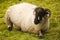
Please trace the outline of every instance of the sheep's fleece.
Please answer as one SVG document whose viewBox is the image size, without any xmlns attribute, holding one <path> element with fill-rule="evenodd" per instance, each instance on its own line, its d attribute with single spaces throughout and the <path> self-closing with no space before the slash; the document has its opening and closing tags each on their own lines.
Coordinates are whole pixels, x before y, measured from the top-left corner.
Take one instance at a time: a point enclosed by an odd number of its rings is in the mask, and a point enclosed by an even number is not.
<svg viewBox="0 0 60 40">
<path fill-rule="evenodd" d="M 37 6 L 27 3 L 21 3 L 19 4 L 15 4 L 17 5 L 10 6 L 6 12 L 5 17 L 6 23 L 8 26 L 9 27 L 11 23 L 8 21 L 10 21 L 14 24 L 16 28 L 21 28 L 22 31 L 25 31 L 34 33 L 38 33 L 38 31 L 42 29 L 45 30 L 46 28 L 46 31 L 49 27 L 49 20 L 48 19 L 46 20 L 44 19 L 40 22 L 42 23 L 36 24 L 38 25 L 34 24 L 35 12 L 34 11 Z"/>
</svg>

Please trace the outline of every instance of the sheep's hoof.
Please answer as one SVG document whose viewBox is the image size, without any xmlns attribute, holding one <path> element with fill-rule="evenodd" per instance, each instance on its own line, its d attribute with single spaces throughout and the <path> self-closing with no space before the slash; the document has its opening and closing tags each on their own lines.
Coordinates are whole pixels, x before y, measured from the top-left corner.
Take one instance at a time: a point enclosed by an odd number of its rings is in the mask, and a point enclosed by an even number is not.
<svg viewBox="0 0 60 40">
<path fill-rule="evenodd" d="M 12 27 L 8 27 L 8 30 L 11 31 L 12 31 Z"/>
<path fill-rule="evenodd" d="M 38 38 L 43 38 L 43 35 L 38 35 Z"/>
<path fill-rule="evenodd" d="M 42 36 L 37 36 L 41 39 L 44 37 Z"/>
<path fill-rule="evenodd" d="M 39 38 L 43 38 L 43 33 L 42 35 L 41 31 L 39 31 L 38 36 Z"/>
</svg>

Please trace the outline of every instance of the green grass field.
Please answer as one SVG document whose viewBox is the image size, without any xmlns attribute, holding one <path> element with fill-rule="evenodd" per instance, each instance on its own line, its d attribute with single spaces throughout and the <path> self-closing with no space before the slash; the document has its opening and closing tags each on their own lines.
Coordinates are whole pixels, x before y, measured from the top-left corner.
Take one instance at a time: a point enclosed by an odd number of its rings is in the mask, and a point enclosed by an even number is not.
<svg viewBox="0 0 60 40">
<path fill-rule="evenodd" d="M 60 0 L 0 0 L 0 40 L 60 40 Z M 21 2 L 28 2 L 33 4 L 39 6 L 47 8 L 49 8 L 51 11 L 50 24 L 50 28 L 48 32 L 48 33 L 45 34 L 43 39 L 39 39 L 35 34 L 25 33 L 26 32 L 21 32 L 14 28 L 13 29 L 11 32 L 7 30 L 7 25 L 5 23 L 4 16 L 6 11 L 8 7 L 18 3 L 20 3 Z"/>
</svg>

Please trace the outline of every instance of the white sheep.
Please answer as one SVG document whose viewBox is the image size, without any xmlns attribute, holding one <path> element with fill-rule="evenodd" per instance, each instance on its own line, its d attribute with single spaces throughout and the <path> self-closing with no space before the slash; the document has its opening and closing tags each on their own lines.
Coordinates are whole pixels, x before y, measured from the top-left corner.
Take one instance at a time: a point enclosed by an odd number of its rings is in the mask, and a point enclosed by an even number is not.
<svg viewBox="0 0 60 40">
<path fill-rule="evenodd" d="M 36 6 L 29 3 L 24 3 L 26 2 L 18 4 L 17 4 L 9 7 L 7 11 L 6 12 L 5 16 L 6 24 L 8 25 L 8 29 L 11 30 L 12 30 L 13 24 L 18 28 L 22 30 L 21 31 L 29 32 L 33 33 L 37 33 L 38 34 L 39 32 L 39 36 L 42 36 L 42 31 L 47 31 L 49 28 L 49 19 L 48 19 L 50 14 L 50 10 L 48 9 Z"/>
</svg>

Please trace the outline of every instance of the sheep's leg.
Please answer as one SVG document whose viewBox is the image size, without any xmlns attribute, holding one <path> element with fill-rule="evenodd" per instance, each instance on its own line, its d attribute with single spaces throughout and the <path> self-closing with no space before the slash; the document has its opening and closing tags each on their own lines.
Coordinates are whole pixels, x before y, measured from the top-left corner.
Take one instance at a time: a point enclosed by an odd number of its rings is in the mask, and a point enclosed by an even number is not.
<svg viewBox="0 0 60 40">
<path fill-rule="evenodd" d="M 43 29 L 40 31 L 44 34 L 48 32 L 49 28 L 45 28 L 47 29 Z"/>
<path fill-rule="evenodd" d="M 21 25 L 20 27 L 14 24 L 14 26 L 17 30 L 21 31 Z"/>
<path fill-rule="evenodd" d="M 12 22 L 11 21 L 9 25 L 8 23 L 8 30 L 11 31 L 13 26 Z"/>
<path fill-rule="evenodd" d="M 49 29 L 49 25 L 48 24 L 42 28 L 41 31 L 43 34 L 47 33 Z"/>
<path fill-rule="evenodd" d="M 40 39 L 41 37 L 42 39 L 43 35 L 41 31 L 39 31 L 38 36 Z"/>
<path fill-rule="evenodd" d="M 41 27 L 43 27 L 41 30 L 42 33 L 44 34 L 48 32 L 49 28 L 49 21 L 45 22 L 47 23 L 43 23 L 45 24 Z"/>
<path fill-rule="evenodd" d="M 8 26 L 8 30 L 11 31 L 13 26 L 13 24 L 8 16 L 7 18 L 6 16 L 6 23 Z"/>
</svg>

